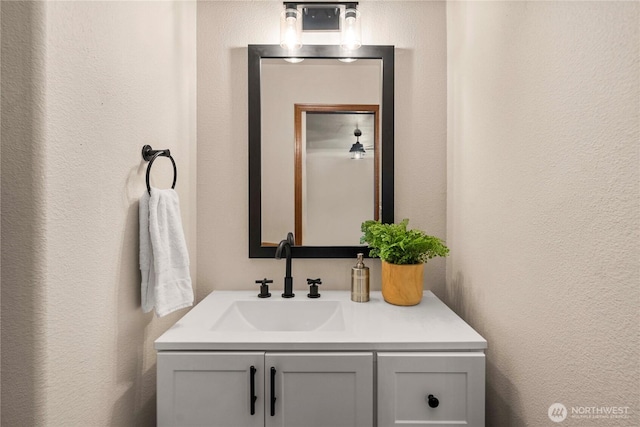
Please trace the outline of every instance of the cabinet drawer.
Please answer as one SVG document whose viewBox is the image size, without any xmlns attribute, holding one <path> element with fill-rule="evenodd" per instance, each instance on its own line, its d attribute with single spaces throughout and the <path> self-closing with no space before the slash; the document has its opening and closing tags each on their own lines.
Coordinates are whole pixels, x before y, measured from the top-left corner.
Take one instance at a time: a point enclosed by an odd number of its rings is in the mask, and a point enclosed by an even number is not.
<svg viewBox="0 0 640 427">
<path fill-rule="evenodd" d="M 485 369 L 485 355 L 481 353 L 459 352 L 461 353 L 446 352 L 448 353 L 378 353 L 378 420 L 380 426 L 400 426 L 404 425 L 436 427 L 462 425 L 476 427 L 484 427 Z M 431 403 L 428 396 L 432 396 Z"/>
</svg>

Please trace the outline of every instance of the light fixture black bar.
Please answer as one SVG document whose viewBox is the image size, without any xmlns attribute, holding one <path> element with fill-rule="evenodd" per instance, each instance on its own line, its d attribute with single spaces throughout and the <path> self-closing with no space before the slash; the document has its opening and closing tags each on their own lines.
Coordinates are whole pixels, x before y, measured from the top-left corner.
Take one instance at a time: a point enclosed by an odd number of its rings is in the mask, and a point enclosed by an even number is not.
<svg viewBox="0 0 640 427">
<path fill-rule="evenodd" d="M 305 1 L 303 2 L 282 2 L 287 8 L 291 6 L 294 8 L 298 6 L 317 6 L 328 5 L 326 6 L 335 5 L 343 5 L 348 8 L 356 7 L 360 2 L 351 2 L 329 1 Z"/>
<path fill-rule="evenodd" d="M 284 2 L 285 9 L 296 9 L 301 6 L 303 11 L 302 20 L 302 31 L 340 31 L 340 15 L 338 6 L 344 5 L 345 9 L 356 9 L 359 2 L 313 1 L 308 2 Z"/>
</svg>

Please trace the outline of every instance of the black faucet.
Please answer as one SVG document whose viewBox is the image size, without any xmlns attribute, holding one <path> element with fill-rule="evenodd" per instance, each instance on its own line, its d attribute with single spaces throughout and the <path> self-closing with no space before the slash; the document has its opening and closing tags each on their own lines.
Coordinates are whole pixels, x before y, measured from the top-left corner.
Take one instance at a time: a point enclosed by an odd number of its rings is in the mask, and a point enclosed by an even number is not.
<svg viewBox="0 0 640 427">
<path fill-rule="evenodd" d="M 281 259 L 283 250 L 284 250 L 286 259 L 286 269 L 284 281 L 284 292 L 282 295 L 283 298 L 291 298 L 295 296 L 293 292 L 293 279 L 291 276 L 291 248 L 294 244 L 294 238 L 293 233 L 289 232 L 286 239 L 281 241 L 280 242 L 276 250 L 275 255 L 275 259 Z"/>
</svg>

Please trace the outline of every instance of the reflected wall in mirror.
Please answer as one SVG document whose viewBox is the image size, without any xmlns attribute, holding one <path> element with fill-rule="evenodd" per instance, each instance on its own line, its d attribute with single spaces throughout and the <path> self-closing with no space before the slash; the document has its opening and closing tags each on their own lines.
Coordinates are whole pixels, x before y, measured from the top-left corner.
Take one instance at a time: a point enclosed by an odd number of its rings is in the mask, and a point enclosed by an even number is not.
<svg viewBox="0 0 640 427">
<path fill-rule="evenodd" d="M 292 252 L 293 257 L 332 258 L 353 257 L 366 248 L 359 244 L 360 222 L 378 217 L 382 222 L 393 222 L 393 46 L 365 46 L 349 55 L 358 61 L 342 63 L 345 53 L 336 46 L 306 45 L 295 54 L 304 62 L 293 63 L 285 61 L 288 53 L 276 45 L 250 45 L 248 51 L 249 83 L 249 257 L 274 257 L 276 244 L 290 232 L 294 232 L 296 243 Z M 329 165 L 321 162 L 307 163 L 307 150 L 299 150 L 307 144 L 307 121 L 313 113 L 306 111 L 300 118 L 299 135 L 296 128 L 296 105 L 334 106 L 337 111 L 343 106 L 358 106 L 377 107 L 376 111 L 351 108 L 353 114 L 362 114 L 362 127 L 366 126 L 364 116 L 373 116 L 373 131 L 362 131 L 361 139 L 373 147 L 363 165 L 369 162 L 370 173 L 361 182 L 346 175 L 341 178 Z M 349 149 L 356 139 L 353 128 L 345 134 L 345 161 L 351 162 L 350 173 L 363 166 L 350 159 Z M 321 152 L 316 145 L 330 136 L 317 134 L 309 143 L 314 157 Z M 334 177 L 339 181 L 343 190 L 352 186 L 353 190 L 332 194 L 333 200 L 322 195 L 337 187 Z M 346 213 L 348 209 L 366 205 L 366 213 L 359 213 L 349 218 Z M 369 201 L 357 201 L 353 194 L 367 194 Z M 344 207 L 343 213 L 328 205 Z M 309 221 L 323 226 L 316 229 Z M 312 218 L 315 213 L 321 218 Z"/>
<path fill-rule="evenodd" d="M 295 244 L 313 246 L 338 246 L 360 245 L 360 223 L 366 220 L 379 218 L 379 105 L 355 105 L 295 104 Z"/>
</svg>

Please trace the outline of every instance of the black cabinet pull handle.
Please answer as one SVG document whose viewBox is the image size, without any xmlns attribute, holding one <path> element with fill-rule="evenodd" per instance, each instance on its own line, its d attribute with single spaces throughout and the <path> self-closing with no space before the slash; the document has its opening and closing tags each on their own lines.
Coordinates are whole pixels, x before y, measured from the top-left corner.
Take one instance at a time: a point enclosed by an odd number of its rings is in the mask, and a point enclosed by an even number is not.
<svg viewBox="0 0 640 427">
<path fill-rule="evenodd" d="M 427 399 L 429 407 L 434 408 L 438 407 L 439 405 L 439 400 L 433 395 L 431 394 L 427 396 Z"/>
<path fill-rule="evenodd" d="M 275 404 L 276 400 L 275 391 L 275 381 L 276 371 L 275 367 L 271 367 L 270 372 L 271 376 L 270 387 L 271 401 L 270 410 L 270 414 L 271 416 L 275 416 Z"/>
<path fill-rule="evenodd" d="M 257 399 L 257 397 L 255 393 L 255 375 L 257 370 L 254 366 L 250 366 L 250 413 L 251 415 L 255 415 L 255 403 Z"/>
</svg>

